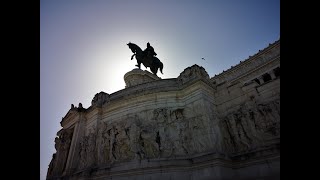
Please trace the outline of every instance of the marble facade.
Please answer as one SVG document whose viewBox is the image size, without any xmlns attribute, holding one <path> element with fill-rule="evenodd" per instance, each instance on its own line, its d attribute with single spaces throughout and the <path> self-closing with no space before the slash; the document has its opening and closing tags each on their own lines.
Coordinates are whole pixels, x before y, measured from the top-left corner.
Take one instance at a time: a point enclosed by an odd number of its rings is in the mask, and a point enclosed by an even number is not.
<svg viewBox="0 0 320 180">
<path fill-rule="evenodd" d="M 161 79 L 146 71 L 135 69 L 125 74 L 126 89 L 110 94 L 104 92 L 96 93 L 89 108 L 83 108 L 80 102 L 78 107 L 71 105 L 70 109 L 61 122 L 62 129 L 58 133 L 55 142 L 56 151 L 49 165 L 47 176 L 47 180 L 66 179 L 115 179 L 119 180 L 130 179 L 221 179 L 280 179 L 280 39 L 248 59 L 214 77 L 210 77 L 204 68 L 196 65 L 186 68 L 177 78 L 167 79 Z"/>
</svg>

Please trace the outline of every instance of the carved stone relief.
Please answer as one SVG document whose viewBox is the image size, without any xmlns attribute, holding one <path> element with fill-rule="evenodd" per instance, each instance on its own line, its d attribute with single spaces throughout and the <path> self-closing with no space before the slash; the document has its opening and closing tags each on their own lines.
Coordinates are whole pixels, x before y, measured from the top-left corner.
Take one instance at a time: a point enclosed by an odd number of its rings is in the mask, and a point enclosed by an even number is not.
<svg viewBox="0 0 320 180">
<path fill-rule="evenodd" d="M 89 167 L 97 163 L 97 165 L 134 160 L 160 158 L 167 158 L 181 156 L 191 155 L 199 152 L 203 152 L 211 148 L 208 135 L 208 128 L 204 124 L 203 117 L 193 112 L 187 112 L 185 108 L 178 108 L 174 109 L 168 108 L 160 108 L 147 111 L 138 115 L 136 114 L 129 115 L 117 121 L 113 121 L 109 124 L 106 122 L 100 122 L 98 126 L 98 131 L 96 135 L 94 129 L 81 139 L 80 144 L 79 158 L 80 158 L 78 169 Z M 143 116 L 148 114 L 152 116 Z"/>
<path fill-rule="evenodd" d="M 180 84 L 184 84 L 189 81 L 196 78 L 200 78 L 207 79 L 209 80 L 209 76 L 208 74 L 203 67 L 197 65 L 193 65 L 193 66 L 187 68 L 181 73 L 180 74 L 177 79 Z"/>
<path fill-rule="evenodd" d="M 80 158 L 79 162 L 78 169 L 89 167 L 95 164 L 96 162 L 97 157 L 96 152 L 96 136 L 95 129 L 91 129 L 88 134 L 87 136 L 83 136 L 80 142 L 79 141 L 80 147 L 79 158 Z"/>
<path fill-rule="evenodd" d="M 94 164 L 96 156 L 94 155 L 96 154 L 95 151 L 96 137 L 95 132 L 93 129 L 88 136 L 88 146 L 86 147 L 87 161 L 87 162 L 89 166 L 93 164 Z"/>
<path fill-rule="evenodd" d="M 108 99 L 109 98 L 109 94 L 101 91 L 100 93 L 95 94 L 95 95 L 91 102 L 92 106 L 97 106 L 101 107 Z"/>
<path fill-rule="evenodd" d="M 69 150 L 71 143 L 73 133 L 73 129 L 62 129 L 56 134 L 58 135 L 55 139 L 55 146 L 56 152 L 53 156 L 49 166 L 49 170 L 51 170 L 47 172 L 51 175 L 56 175 L 60 174 L 64 171 L 66 164 L 66 163 L 68 156 Z"/>
<path fill-rule="evenodd" d="M 218 137 L 209 137 L 210 128 L 203 115 L 199 112 L 203 111 L 200 104 L 195 103 L 183 108 L 159 108 L 142 112 L 138 114 L 130 114 L 116 121 L 104 122 L 99 122 L 97 135 L 94 129 L 86 136 L 84 136 L 80 143 L 80 158 L 79 169 L 89 167 L 95 164 L 108 164 L 116 162 L 124 162 L 134 160 L 161 158 L 173 158 L 179 156 L 186 156 L 209 151 L 214 149 L 212 140 Z M 276 100 L 265 104 L 255 104 L 255 102 L 247 103 L 242 105 L 236 110 L 229 113 L 220 121 L 219 126 L 221 133 L 222 150 L 229 153 L 242 152 L 257 148 L 263 144 L 265 140 L 279 136 L 280 132 L 280 100 Z"/>
<path fill-rule="evenodd" d="M 105 155 L 106 143 L 107 138 L 104 137 L 104 132 L 106 132 L 107 125 L 105 124 L 107 123 L 100 122 L 99 127 L 98 125 L 98 130 L 96 142 L 97 156 L 97 158 L 98 164 L 102 164 L 105 163 L 105 159 L 106 159 Z"/>
<path fill-rule="evenodd" d="M 146 158 L 158 158 L 160 154 L 159 147 L 158 143 L 156 142 L 157 132 L 154 126 L 150 124 L 145 124 L 147 125 L 143 126 L 141 131 L 140 132 L 140 138 L 139 138 L 141 146 L 140 146 L 142 150 L 145 157 Z"/>
<path fill-rule="evenodd" d="M 251 150 L 256 148 L 264 144 L 267 139 L 277 138 L 280 134 L 280 108 L 279 104 L 280 100 L 276 100 L 265 104 L 254 104 L 253 106 L 249 106 L 246 104 L 242 105 L 239 109 L 226 115 L 224 119 L 220 123 L 223 139 L 223 144 L 226 151 L 231 153 Z"/>
<path fill-rule="evenodd" d="M 79 156 L 80 160 L 78 168 L 81 169 L 87 167 L 87 155 L 86 148 L 88 145 L 88 140 L 87 136 L 84 136 L 80 142 L 80 151 Z"/>
<path fill-rule="evenodd" d="M 126 127 L 124 123 L 124 121 L 121 122 L 113 126 L 114 130 L 114 137 L 115 141 L 113 145 L 113 149 L 114 149 L 113 153 L 117 161 L 123 161 L 132 159 L 134 155 L 132 151 L 131 152 L 129 137 L 126 131 L 127 128 Z"/>
</svg>

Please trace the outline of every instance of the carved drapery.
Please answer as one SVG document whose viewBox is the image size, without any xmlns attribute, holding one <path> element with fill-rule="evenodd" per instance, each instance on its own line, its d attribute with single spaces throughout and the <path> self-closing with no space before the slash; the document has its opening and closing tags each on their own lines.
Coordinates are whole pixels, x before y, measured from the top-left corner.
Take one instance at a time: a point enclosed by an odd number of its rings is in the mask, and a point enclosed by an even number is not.
<svg viewBox="0 0 320 180">
<path fill-rule="evenodd" d="M 220 125 L 223 138 L 223 144 L 226 152 L 230 152 L 231 153 L 247 151 L 254 149 L 261 146 L 269 140 L 277 138 L 280 136 L 280 100 L 276 100 L 263 104 L 255 104 L 250 106 L 246 104 L 241 105 L 237 110 L 227 114 L 224 119 L 220 121 Z"/>
</svg>

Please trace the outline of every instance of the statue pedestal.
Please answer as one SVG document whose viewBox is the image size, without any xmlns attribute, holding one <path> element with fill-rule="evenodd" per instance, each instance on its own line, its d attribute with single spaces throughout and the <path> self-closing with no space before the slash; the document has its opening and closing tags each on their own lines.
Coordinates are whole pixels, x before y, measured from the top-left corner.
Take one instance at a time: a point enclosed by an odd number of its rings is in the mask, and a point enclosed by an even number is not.
<svg viewBox="0 0 320 180">
<path fill-rule="evenodd" d="M 124 80 L 126 84 L 126 88 L 137 85 L 161 79 L 157 76 L 153 74 L 146 70 L 143 71 L 143 70 L 136 68 L 128 72 L 124 75 Z"/>
</svg>

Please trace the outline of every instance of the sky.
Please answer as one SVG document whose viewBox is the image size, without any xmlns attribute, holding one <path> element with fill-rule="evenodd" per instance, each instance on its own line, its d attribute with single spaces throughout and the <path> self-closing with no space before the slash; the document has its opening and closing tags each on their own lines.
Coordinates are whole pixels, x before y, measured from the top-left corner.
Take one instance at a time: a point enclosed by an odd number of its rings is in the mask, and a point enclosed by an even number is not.
<svg viewBox="0 0 320 180">
<path fill-rule="evenodd" d="M 57 132 L 61 129 L 60 122 L 73 104 L 77 107 L 80 102 L 85 109 L 91 105 L 91 101 L 96 93 L 103 91 L 110 94 L 125 88 L 123 77 L 125 73 L 135 68 L 136 60 L 130 60 L 132 53 L 126 44 L 132 42 L 144 49 L 149 41 L 164 66 L 162 75 L 159 71 L 158 76 L 163 79 L 170 78 L 176 78 L 186 68 L 196 64 L 205 68 L 210 77 L 214 76 L 246 59 L 272 43 L 280 39 L 280 0 L 160 0 L 40 0 L 40 179 L 44 180 L 52 157 L 55 152 L 54 141 Z M 142 70 L 146 70 L 144 66 L 141 66 Z"/>
</svg>

